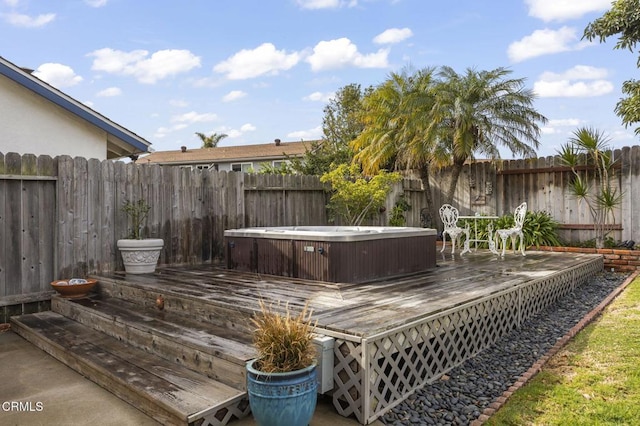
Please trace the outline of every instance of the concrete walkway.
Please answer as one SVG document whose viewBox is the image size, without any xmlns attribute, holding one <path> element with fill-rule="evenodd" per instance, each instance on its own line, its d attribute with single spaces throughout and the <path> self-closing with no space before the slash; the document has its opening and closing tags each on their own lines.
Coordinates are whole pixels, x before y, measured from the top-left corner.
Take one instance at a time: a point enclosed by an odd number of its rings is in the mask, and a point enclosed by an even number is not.
<svg viewBox="0 0 640 426">
<path fill-rule="evenodd" d="M 143 413 L 55 359 L 11 331 L 0 331 L 0 425 L 32 426 L 41 425 L 45 426 L 56 425 L 74 426 L 87 425 L 130 425 L 143 426 L 159 424 Z M 329 402 L 321 398 L 310 426 L 354 426 L 360 424 L 353 419 L 347 419 L 337 414 Z M 249 417 L 238 421 L 232 422 L 229 426 L 252 426 L 257 424 Z M 373 425 L 383 425 L 379 421 Z"/>
</svg>

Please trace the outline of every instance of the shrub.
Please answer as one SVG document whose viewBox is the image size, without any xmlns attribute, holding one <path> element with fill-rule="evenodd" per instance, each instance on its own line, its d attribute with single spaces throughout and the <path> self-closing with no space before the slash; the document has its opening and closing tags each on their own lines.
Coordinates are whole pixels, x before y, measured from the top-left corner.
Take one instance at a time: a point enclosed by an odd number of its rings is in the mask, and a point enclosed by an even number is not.
<svg viewBox="0 0 640 426">
<path fill-rule="evenodd" d="M 406 219 L 404 215 L 405 212 L 410 210 L 411 206 L 405 198 L 401 195 L 396 202 L 391 212 L 389 219 L 389 225 L 401 227 L 406 225 Z"/>
<path fill-rule="evenodd" d="M 321 183 L 331 183 L 331 195 L 328 207 L 331 220 L 340 217 L 348 225 L 358 226 L 365 220 L 371 218 L 384 206 L 387 196 L 391 189 L 392 184 L 401 180 L 401 175 L 395 172 L 391 173 L 382 170 L 372 177 L 363 175 L 358 164 L 348 165 L 343 164 L 338 166 L 330 172 L 323 174 L 320 179 Z"/>
<path fill-rule="evenodd" d="M 525 247 L 537 246 L 561 246 L 557 232 L 558 223 L 551 217 L 549 213 L 542 211 L 535 212 L 527 211 L 523 227 L 523 232 L 525 236 Z M 493 223 L 495 238 L 495 230 L 509 228 L 515 226 L 513 214 L 510 214 L 499 217 L 497 220 L 493 221 L 480 217 L 477 221 L 479 239 L 488 239 L 488 234 L 487 228 L 489 223 Z M 473 221 L 470 220 L 471 229 L 473 234 Z M 487 243 L 483 243 L 480 247 L 487 247 Z M 462 228 L 466 223 L 461 220 Z"/>
<path fill-rule="evenodd" d="M 527 247 L 534 246 L 538 247 L 542 245 L 547 246 L 559 246 L 560 242 L 557 233 L 558 223 L 552 218 L 548 212 L 539 211 L 537 212 L 528 212 L 525 218 L 523 230 L 525 237 L 525 242 Z"/>
<path fill-rule="evenodd" d="M 142 232 L 143 224 L 147 217 L 151 208 L 143 198 L 135 202 L 128 200 L 126 200 L 121 210 L 129 216 L 132 224 L 128 238 L 133 239 L 142 239 Z"/>
</svg>

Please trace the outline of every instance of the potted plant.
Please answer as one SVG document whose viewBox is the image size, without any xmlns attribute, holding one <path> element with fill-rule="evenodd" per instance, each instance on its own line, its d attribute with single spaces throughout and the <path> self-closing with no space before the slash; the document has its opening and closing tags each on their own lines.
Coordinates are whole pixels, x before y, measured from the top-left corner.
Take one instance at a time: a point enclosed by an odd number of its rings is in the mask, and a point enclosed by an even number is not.
<svg viewBox="0 0 640 426">
<path fill-rule="evenodd" d="M 136 202 L 128 200 L 124 203 L 122 209 L 131 220 L 131 230 L 128 238 L 118 240 L 117 245 L 121 253 L 126 272 L 132 274 L 154 273 L 164 241 L 162 239 L 142 238 L 142 234 L 143 224 L 146 219 L 151 208 L 145 201 L 141 199 Z"/>
<path fill-rule="evenodd" d="M 251 410 L 256 421 L 260 426 L 305 426 L 309 424 L 315 410 L 317 399 L 317 385 L 315 351 L 313 343 L 314 332 L 316 324 L 311 320 L 311 313 L 307 303 L 298 315 L 292 315 L 287 304 L 284 313 L 277 312 L 273 306 L 267 306 L 261 299 L 260 304 L 261 310 L 252 316 L 252 323 L 255 327 L 253 339 L 257 352 L 257 358 L 247 363 L 247 387 Z"/>
</svg>

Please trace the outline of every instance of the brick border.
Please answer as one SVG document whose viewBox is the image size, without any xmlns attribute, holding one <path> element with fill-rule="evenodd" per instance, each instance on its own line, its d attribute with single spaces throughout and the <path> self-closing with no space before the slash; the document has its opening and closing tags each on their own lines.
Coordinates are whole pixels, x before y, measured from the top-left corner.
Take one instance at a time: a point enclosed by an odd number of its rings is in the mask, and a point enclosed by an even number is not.
<svg viewBox="0 0 640 426">
<path fill-rule="evenodd" d="M 536 251 L 557 252 L 574 253 L 601 254 L 603 257 L 605 269 L 617 272 L 634 272 L 640 269 L 640 250 L 618 249 L 613 249 L 609 248 L 601 249 L 577 247 L 559 246 L 541 246 L 537 247 L 533 246 L 528 248 L 528 251 Z M 437 252 L 442 246 L 442 241 L 437 241 L 436 246 Z"/>
<path fill-rule="evenodd" d="M 611 292 L 602 302 L 593 309 L 561 338 L 556 343 L 552 348 L 536 362 L 511 386 L 500 396 L 495 399 L 488 407 L 484 409 L 479 418 L 470 423 L 470 426 L 480 426 L 485 422 L 499 409 L 503 406 L 513 393 L 523 386 L 539 372 L 549 359 L 559 352 L 569 341 L 573 337 L 602 313 L 602 312 L 634 279 L 640 275 L 640 271 L 635 271 L 618 287 Z"/>
<path fill-rule="evenodd" d="M 530 247 L 529 250 L 556 252 L 585 253 L 600 254 L 604 257 L 604 269 L 619 272 L 633 272 L 640 269 L 640 250 L 618 249 L 613 249 L 607 248 L 601 249 L 558 246 L 541 246 L 539 247 Z"/>
</svg>

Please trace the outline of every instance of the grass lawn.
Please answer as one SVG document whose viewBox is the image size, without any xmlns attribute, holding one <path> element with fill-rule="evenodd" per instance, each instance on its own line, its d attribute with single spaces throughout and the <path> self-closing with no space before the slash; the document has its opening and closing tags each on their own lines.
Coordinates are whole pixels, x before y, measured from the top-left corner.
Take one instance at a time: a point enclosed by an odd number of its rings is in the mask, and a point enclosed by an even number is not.
<svg viewBox="0 0 640 426">
<path fill-rule="evenodd" d="M 541 372 L 515 393 L 500 410 L 484 424 L 491 425 L 640 425 L 640 277 L 638 277 L 606 308 L 601 316 L 577 335 L 566 347 L 549 360 Z"/>
</svg>

